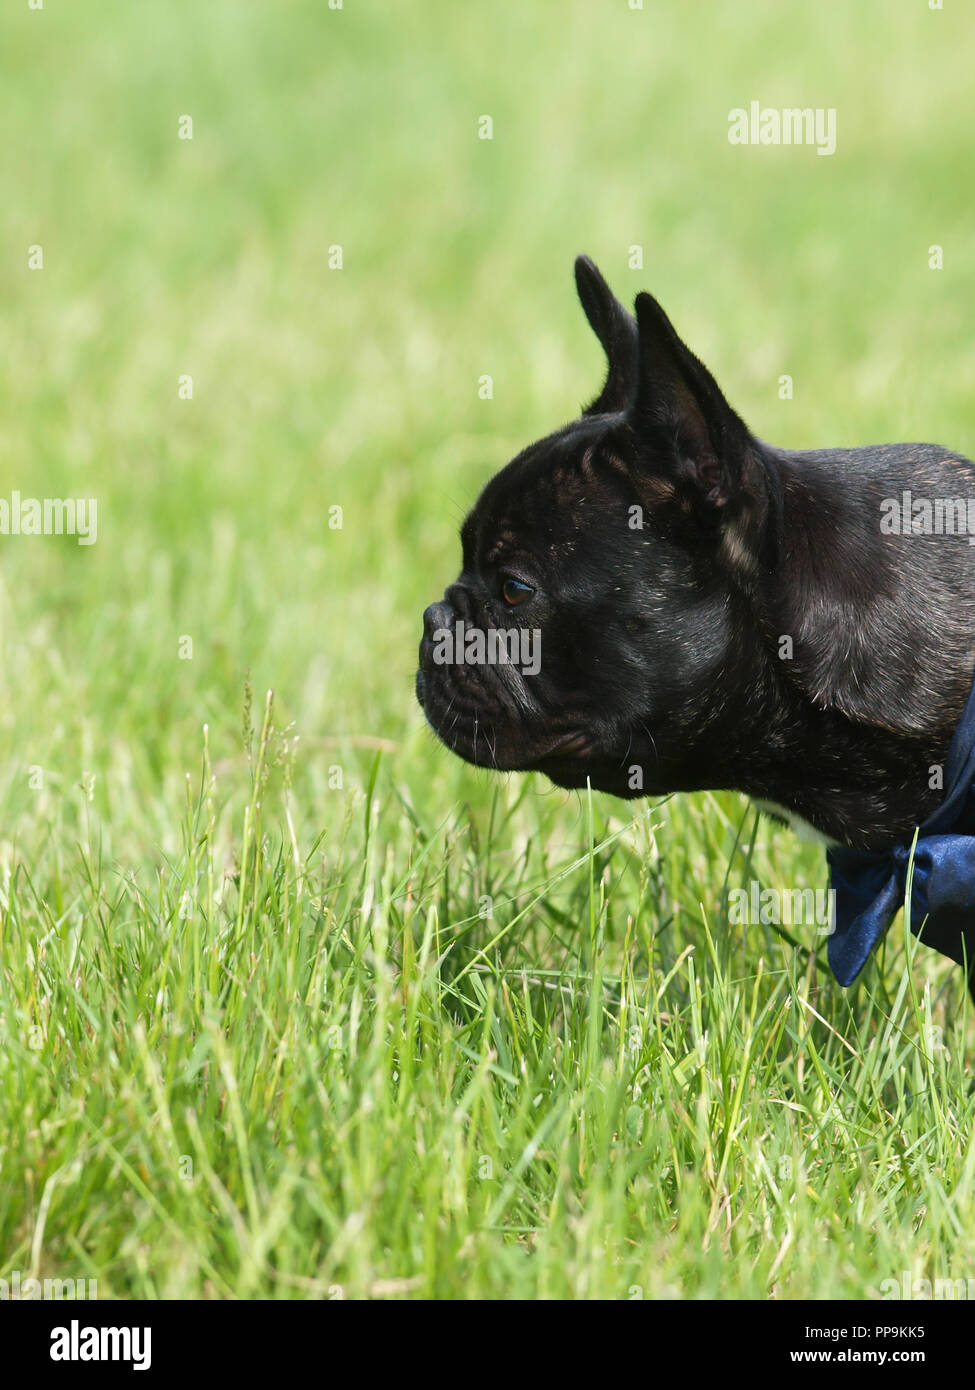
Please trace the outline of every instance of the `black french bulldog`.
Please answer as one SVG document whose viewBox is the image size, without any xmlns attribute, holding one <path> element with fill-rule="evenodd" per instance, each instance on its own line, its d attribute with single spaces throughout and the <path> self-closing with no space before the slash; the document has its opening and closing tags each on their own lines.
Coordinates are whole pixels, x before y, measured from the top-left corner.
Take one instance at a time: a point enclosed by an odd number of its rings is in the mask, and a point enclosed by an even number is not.
<svg viewBox="0 0 975 1390">
<path fill-rule="evenodd" d="M 906 444 L 792 452 L 763 443 L 752 434 L 650 294 L 637 295 L 635 318 L 617 301 L 591 260 L 580 256 L 575 267 L 578 297 L 610 363 L 605 386 L 580 418 L 524 450 L 489 482 L 462 528 L 463 572 L 425 615 L 416 694 L 432 728 L 449 748 L 475 765 L 502 770 L 539 770 L 562 787 L 592 787 L 623 797 L 705 789 L 735 789 L 790 811 L 842 846 L 869 851 L 909 835 L 944 796 L 931 770 L 943 765 L 975 673 L 975 556 L 966 533 L 918 534 L 909 496 L 968 499 L 975 529 L 975 464 L 940 445 Z M 526 675 L 524 662 L 451 659 L 441 644 L 457 633 L 530 631 L 540 644 L 539 670 Z M 888 523 L 902 500 L 908 516 Z"/>
</svg>

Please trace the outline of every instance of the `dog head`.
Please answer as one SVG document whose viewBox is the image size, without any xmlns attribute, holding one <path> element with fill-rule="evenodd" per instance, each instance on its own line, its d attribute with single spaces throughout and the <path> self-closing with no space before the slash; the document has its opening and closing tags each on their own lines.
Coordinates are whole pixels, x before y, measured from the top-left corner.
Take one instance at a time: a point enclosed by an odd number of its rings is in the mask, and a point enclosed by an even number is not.
<svg viewBox="0 0 975 1390">
<path fill-rule="evenodd" d="M 766 518 L 774 500 L 754 442 L 705 367 L 681 341 L 660 305 L 648 294 L 637 295 L 635 318 L 618 302 L 592 262 L 580 256 L 575 266 L 579 300 L 609 362 L 605 385 L 579 419 L 526 448 L 488 483 L 462 528 L 462 572 L 426 614 L 415 689 L 429 724 L 448 747 L 471 763 L 500 770 L 541 770 L 560 786 L 592 786 L 627 797 L 709 783 L 692 765 L 696 733 L 721 716 L 721 674 L 744 657 L 747 593 L 762 560 Z"/>
</svg>

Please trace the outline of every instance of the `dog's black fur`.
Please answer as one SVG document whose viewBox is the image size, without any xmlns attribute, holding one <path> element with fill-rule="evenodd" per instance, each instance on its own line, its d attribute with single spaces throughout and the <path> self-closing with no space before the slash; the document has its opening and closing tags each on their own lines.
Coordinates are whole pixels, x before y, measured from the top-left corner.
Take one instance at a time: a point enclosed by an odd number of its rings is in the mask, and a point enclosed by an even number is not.
<svg viewBox="0 0 975 1390">
<path fill-rule="evenodd" d="M 462 529 L 463 569 L 458 579 L 426 613 L 416 694 L 433 728 L 450 749 L 479 766 L 542 771 L 562 787 L 592 786 L 624 797 L 708 788 L 733 788 L 784 807 L 844 846 L 879 849 L 910 833 L 943 799 L 931 768 L 943 764 L 975 672 L 975 554 L 966 535 L 888 535 L 881 533 L 881 501 L 889 497 L 975 497 L 975 463 L 939 445 L 905 444 L 795 452 L 769 446 L 753 436 L 650 295 L 637 295 L 635 320 L 616 300 L 592 262 L 580 257 L 575 273 L 582 306 L 609 359 L 605 388 L 580 418 L 524 450 L 489 482 Z M 524 676 L 515 665 L 436 665 L 434 635 L 461 618 L 469 628 L 531 628 L 541 632 L 541 670 Z M 533 590 L 516 608 L 506 602 L 501 588 L 510 577 Z"/>
</svg>

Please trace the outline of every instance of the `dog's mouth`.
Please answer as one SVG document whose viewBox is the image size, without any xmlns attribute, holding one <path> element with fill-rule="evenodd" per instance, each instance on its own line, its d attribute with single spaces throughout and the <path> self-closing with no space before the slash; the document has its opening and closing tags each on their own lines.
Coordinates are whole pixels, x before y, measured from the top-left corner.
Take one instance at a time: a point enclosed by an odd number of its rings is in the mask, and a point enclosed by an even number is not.
<svg viewBox="0 0 975 1390">
<path fill-rule="evenodd" d="M 597 769 L 601 768 L 604 760 L 601 751 L 590 735 L 579 729 L 560 735 L 543 754 L 531 763 L 530 770 L 541 772 L 558 785 L 565 787 L 584 787 L 589 779 L 595 786 L 598 776 Z"/>
<path fill-rule="evenodd" d="M 588 734 L 578 730 L 574 730 L 559 736 L 552 745 L 537 761 L 537 765 L 542 767 L 554 760 L 561 761 L 565 760 L 577 761 L 593 757 L 596 751 Z"/>
<path fill-rule="evenodd" d="M 629 735 L 614 748 L 577 723 L 561 730 L 546 729 L 543 722 L 524 718 L 478 701 L 461 704 L 454 698 L 443 699 L 443 691 L 420 672 L 417 679 L 417 696 L 432 730 L 446 747 L 473 766 L 496 772 L 539 772 L 556 785 L 569 790 L 592 788 L 626 798 L 643 794 L 643 783 L 632 781 L 633 767 L 627 765 L 627 756 L 634 744 Z"/>
<path fill-rule="evenodd" d="M 592 737 L 577 724 L 555 731 L 546 728 L 542 718 L 497 706 L 492 700 L 473 697 L 475 692 L 444 688 L 430 679 L 430 673 L 420 668 L 416 678 L 416 694 L 431 729 L 450 750 L 474 765 L 500 771 L 547 771 L 559 767 L 574 768 L 595 755 Z"/>
</svg>

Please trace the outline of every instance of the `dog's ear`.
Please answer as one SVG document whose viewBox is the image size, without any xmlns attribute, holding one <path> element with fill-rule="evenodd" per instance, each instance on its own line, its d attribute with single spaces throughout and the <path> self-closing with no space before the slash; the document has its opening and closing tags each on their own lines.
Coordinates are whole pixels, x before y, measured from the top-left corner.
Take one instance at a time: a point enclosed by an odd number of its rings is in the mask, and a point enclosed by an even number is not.
<svg viewBox="0 0 975 1390">
<path fill-rule="evenodd" d="M 664 311 L 652 296 L 641 292 L 636 299 L 638 334 L 638 388 L 628 418 L 638 440 L 647 446 L 648 461 L 655 470 L 663 472 L 712 515 L 727 507 L 748 482 L 750 435 L 745 425 L 728 404 L 709 371 L 680 339 Z"/>
<path fill-rule="evenodd" d="M 575 275 L 578 295 L 591 327 L 602 345 L 608 360 L 608 374 L 600 395 L 583 411 L 585 415 L 624 411 L 633 401 L 637 389 L 638 344 L 637 326 L 633 317 L 614 296 L 597 268 L 588 257 L 580 256 L 575 260 Z"/>
</svg>

